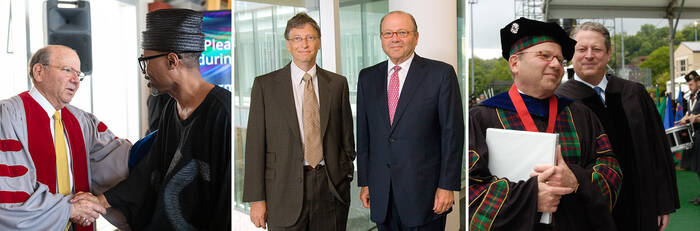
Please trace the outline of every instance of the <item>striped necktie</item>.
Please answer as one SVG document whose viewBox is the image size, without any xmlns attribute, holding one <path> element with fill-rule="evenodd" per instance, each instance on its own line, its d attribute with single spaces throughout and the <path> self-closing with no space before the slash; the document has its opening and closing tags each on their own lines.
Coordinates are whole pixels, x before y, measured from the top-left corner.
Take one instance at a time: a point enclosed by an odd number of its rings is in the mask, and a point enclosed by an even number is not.
<svg viewBox="0 0 700 231">
<path fill-rule="evenodd" d="M 602 103 L 605 104 L 604 93 L 603 89 L 597 86 L 595 86 L 594 89 L 598 95 Z"/>
</svg>

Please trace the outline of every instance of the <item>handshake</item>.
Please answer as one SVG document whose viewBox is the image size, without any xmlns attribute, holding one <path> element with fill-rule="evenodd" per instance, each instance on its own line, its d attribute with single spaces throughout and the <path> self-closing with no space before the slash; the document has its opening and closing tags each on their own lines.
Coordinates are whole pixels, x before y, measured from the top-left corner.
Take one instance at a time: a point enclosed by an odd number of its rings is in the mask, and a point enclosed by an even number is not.
<svg viewBox="0 0 700 231">
<path fill-rule="evenodd" d="M 96 221 L 100 214 L 105 215 L 107 208 L 111 207 L 108 203 L 103 195 L 95 196 L 88 192 L 80 192 L 74 195 L 69 201 L 72 205 L 70 216 L 70 221 L 81 226 L 86 226 L 90 225 Z"/>
</svg>

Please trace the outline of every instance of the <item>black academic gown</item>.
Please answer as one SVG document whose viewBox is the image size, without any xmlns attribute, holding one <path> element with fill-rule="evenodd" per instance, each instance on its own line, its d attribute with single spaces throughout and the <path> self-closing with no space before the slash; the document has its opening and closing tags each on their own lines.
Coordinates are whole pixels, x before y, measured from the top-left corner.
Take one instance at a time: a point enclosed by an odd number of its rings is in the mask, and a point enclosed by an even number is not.
<svg viewBox="0 0 700 231">
<path fill-rule="evenodd" d="M 592 88 L 576 80 L 568 81 L 560 86 L 555 93 L 582 102 L 595 112 L 607 132 L 624 174 L 620 196 L 613 212 L 619 230 L 657 230 L 657 216 L 671 213 L 680 207 L 674 167 L 670 150 L 670 146 L 666 137 L 662 122 L 654 104 L 645 89 L 641 84 L 619 78 L 611 75 L 607 75 L 608 83 L 605 91 L 606 105 L 601 102 L 599 97 Z"/>
<path fill-rule="evenodd" d="M 176 101 L 172 99 L 166 103 L 158 128 L 158 132 L 149 154 L 140 162 L 127 179 L 104 194 L 110 205 L 124 214 L 132 230 L 231 230 L 231 167 L 231 125 L 230 92 L 217 86 L 212 89 L 197 109 L 186 120 L 180 120 L 177 114 Z"/>
<path fill-rule="evenodd" d="M 600 163 L 598 158 L 614 158 L 613 152 L 601 145 L 607 141 L 601 125 L 593 113 L 582 104 L 559 97 L 559 113 L 568 108 L 571 112 L 580 147 L 580 159 L 566 162 L 580 184 L 577 192 L 562 196 L 557 210 L 553 215 L 553 222 L 555 227 L 539 224 L 541 213 L 537 212 L 538 187 L 537 178 L 533 177 L 526 181 L 507 181 L 508 187 L 504 190 L 497 190 L 496 184 L 505 178 L 498 179 L 490 173 L 488 166 L 489 153 L 485 138 L 487 128 L 504 128 L 504 123 L 497 114 L 496 108 L 501 108 L 511 115 L 516 114 L 506 92 L 490 98 L 481 105 L 473 107 L 469 112 L 469 205 L 469 230 L 553 230 L 575 230 L 616 230 L 610 208 L 610 198 L 606 198 L 592 181 L 593 167 Z M 547 118 L 544 114 L 547 100 L 539 101 L 531 97 L 521 94 L 536 125 L 541 132 L 547 127 Z M 484 215 L 478 211 L 485 206 L 491 207 L 497 205 L 489 210 L 497 213 Z M 555 125 L 555 132 L 560 133 L 559 127 Z M 625 173 L 618 173 L 616 181 Z M 518 158 L 518 154 L 514 153 L 512 158 Z M 506 191 L 499 194 L 493 191 Z M 617 196 L 613 195 L 613 202 Z M 615 184 L 604 183 L 611 186 Z"/>
</svg>

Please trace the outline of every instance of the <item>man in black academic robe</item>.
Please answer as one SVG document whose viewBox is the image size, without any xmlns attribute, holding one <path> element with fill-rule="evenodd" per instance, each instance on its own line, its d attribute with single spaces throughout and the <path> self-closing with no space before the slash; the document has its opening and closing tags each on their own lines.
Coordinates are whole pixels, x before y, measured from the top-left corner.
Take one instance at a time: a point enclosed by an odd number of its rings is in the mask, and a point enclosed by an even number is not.
<svg viewBox="0 0 700 231">
<path fill-rule="evenodd" d="M 143 42 L 144 54 L 139 60 L 143 72 L 153 93 L 169 95 L 173 98 L 166 103 L 158 125 L 158 132 L 148 155 L 138 163 L 127 179 L 97 198 L 105 208 L 109 208 L 108 215 L 113 211 L 121 212 L 132 230 L 231 230 L 231 110 L 230 105 L 231 95 L 229 91 L 204 81 L 199 71 L 198 58 L 204 47 L 201 31 L 202 16 L 200 12 L 183 9 L 166 9 L 148 13 L 146 18 L 147 24 Z"/>
<path fill-rule="evenodd" d="M 565 60 L 571 58 L 575 42 L 556 23 L 547 23 L 521 18 L 501 29 L 503 57 L 508 60 L 514 83 L 510 91 L 496 95 L 470 110 L 469 127 L 469 230 L 615 230 L 611 211 L 617 197 L 623 176 L 601 125 L 593 113 L 583 105 L 553 94 L 563 77 Z M 489 168 L 489 148 L 486 143 L 486 128 L 495 128 L 558 133 L 557 161 L 555 166 L 534 166 L 529 180 L 516 182 L 492 174 Z M 552 212 L 552 223 L 547 225 L 539 223 L 542 212 Z M 519 159 L 522 153 L 513 153 L 513 159 Z"/>
<path fill-rule="evenodd" d="M 655 230 L 666 227 L 669 214 L 679 208 L 679 201 L 675 175 L 670 148 L 660 117 L 653 102 L 642 85 L 604 73 L 611 53 L 609 34 L 606 28 L 599 23 L 587 22 L 577 27 L 574 33 L 574 38 L 577 42 L 573 62 L 576 74 L 573 80 L 565 83 L 557 89 L 556 94 L 580 101 L 593 110 L 601 121 L 610 138 L 611 143 L 621 165 L 624 176 L 620 196 L 613 212 L 618 230 Z"/>
</svg>

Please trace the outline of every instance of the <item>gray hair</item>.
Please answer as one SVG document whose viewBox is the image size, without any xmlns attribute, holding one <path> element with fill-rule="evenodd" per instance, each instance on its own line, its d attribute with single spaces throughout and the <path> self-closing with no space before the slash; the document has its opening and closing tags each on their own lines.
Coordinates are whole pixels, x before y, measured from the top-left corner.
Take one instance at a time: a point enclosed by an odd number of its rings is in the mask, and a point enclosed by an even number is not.
<svg viewBox="0 0 700 231">
<path fill-rule="evenodd" d="M 48 46 L 40 49 L 32 55 L 32 56 L 28 65 L 28 73 L 32 80 L 34 79 L 33 70 L 33 66 L 36 64 L 48 65 L 51 57 L 50 46 Z"/>
<path fill-rule="evenodd" d="M 572 32 L 572 38 L 575 37 L 578 32 L 583 31 L 592 31 L 600 33 L 604 38 L 605 40 L 606 51 L 610 51 L 611 47 L 611 43 L 610 34 L 606 27 L 600 23 L 596 22 L 586 22 L 582 24 L 577 26 L 576 26 Z"/>
</svg>

